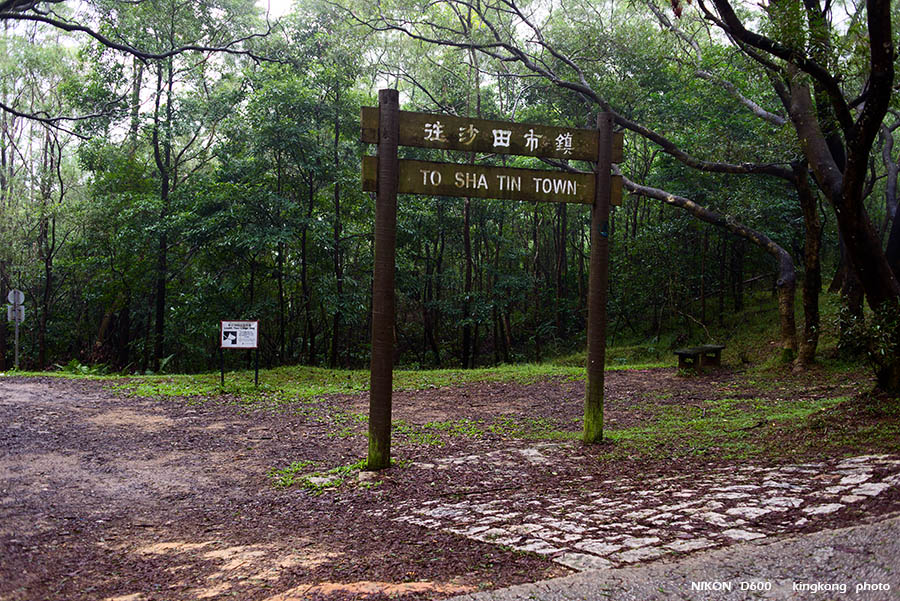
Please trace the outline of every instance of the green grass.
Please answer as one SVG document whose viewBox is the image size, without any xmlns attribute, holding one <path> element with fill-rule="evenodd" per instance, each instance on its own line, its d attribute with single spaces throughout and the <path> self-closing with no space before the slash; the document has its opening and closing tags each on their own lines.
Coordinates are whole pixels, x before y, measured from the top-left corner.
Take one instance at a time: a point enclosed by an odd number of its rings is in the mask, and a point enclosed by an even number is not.
<svg viewBox="0 0 900 601">
<path fill-rule="evenodd" d="M 271 468 L 268 473 L 273 485 L 278 488 L 289 488 L 295 485 L 315 495 L 339 489 L 355 474 L 366 469 L 367 460 L 363 459 L 356 462 L 339 466 L 323 471 L 308 472 L 307 469 L 316 464 L 314 461 L 305 460 L 295 461 L 284 469 Z M 358 483 L 359 489 L 371 490 L 380 486 L 383 482 L 379 480 L 365 480 Z M 391 467 L 404 467 L 407 462 L 391 459 Z"/>
<path fill-rule="evenodd" d="M 842 397 L 807 400 L 783 399 L 730 399 L 708 400 L 699 405 L 683 406 L 658 406 L 655 420 L 643 426 L 605 432 L 607 439 L 614 443 L 614 448 L 606 452 L 604 458 L 609 459 L 627 455 L 661 459 L 674 452 L 697 456 L 707 455 L 717 459 L 744 459 L 769 455 L 778 450 L 772 442 L 772 436 L 791 429 L 801 432 L 810 417 L 836 407 L 848 399 Z"/>
<path fill-rule="evenodd" d="M 540 440 L 572 440 L 580 437 L 580 431 L 568 431 L 559 429 L 557 425 L 545 419 L 516 416 L 504 416 L 494 421 L 464 419 L 432 422 L 420 425 L 410 424 L 402 420 L 393 421 L 392 434 L 399 443 L 406 444 L 442 447 L 452 438 L 462 438 L 479 439 L 489 434 L 507 439 Z"/>
<path fill-rule="evenodd" d="M 226 372 L 224 387 L 220 383 L 220 374 L 216 372 L 202 374 L 138 376 L 118 380 L 114 388 L 134 395 L 147 397 L 168 396 L 205 398 L 224 394 L 236 397 L 236 402 L 273 404 L 311 400 L 329 395 L 365 393 L 369 387 L 369 372 L 365 370 L 333 370 L 315 367 L 292 366 L 261 371 L 259 388 L 254 385 L 252 371 Z M 547 364 L 521 364 L 466 370 L 457 369 L 437 370 L 394 370 L 394 390 L 418 390 L 481 382 L 511 382 L 527 384 L 550 378 L 577 380 L 585 378 L 584 368 Z"/>
<path fill-rule="evenodd" d="M 267 474 L 273 482 L 273 485 L 279 488 L 288 488 L 297 482 L 301 473 L 307 468 L 315 464 L 315 462 L 310 460 L 302 460 L 293 462 L 285 468 L 279 469 L 275 468 L 271 468 Z"/>
</svg>

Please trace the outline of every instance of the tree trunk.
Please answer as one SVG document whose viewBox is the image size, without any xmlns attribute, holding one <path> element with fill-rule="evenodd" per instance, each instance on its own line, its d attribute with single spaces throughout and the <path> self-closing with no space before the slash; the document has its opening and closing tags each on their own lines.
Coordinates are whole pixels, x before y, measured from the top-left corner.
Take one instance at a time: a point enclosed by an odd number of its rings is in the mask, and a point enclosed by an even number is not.
<svg viewBox="0 0 900 601">
<path fill-rule="evenodd" d="M 278 242 L 276 252 L 277 252 L 276 265 L 276 275 L 278 294 L 278 364 L 285 365 L 286 336 L 285 301 L 284 280 L 285 260 L 284 262 L 285 246 L 284 242 Z"/>
<path fill-rule="evenodd" d="M 807 177 L 807 166 L 805 161 L 795 166 L 796 186 L 805 226 L 804 251 L 804 275 L 803 288 L 804 330 L 800 341 L 797 365 L 801 368 L 814 364 L 820 329 L 819 298 L 822 283 L 820 257 L 822 227 L 818 216 L 816 199 L 809 185 Z"/>
<path fill-rule="evenodd" d="M 744 257 L 745 249 L 743 240 L 739 239 L 734 241 L 731 247 L 732 252 L 731 257 L 731 268 L 730 272 L 731 278 L 731 287 L 734 312 L 741 312 L 744 308 L 744 291 L 743 287 L 744 273 Z"/>
<path fill-rule="evenodd" d="M 719 255 L 719 283 L 718 306 L 718 325 L 722 327 L 724 318 L 725 306 L 726 269 L 728 242 L 728 238 L 724 235 L 720 235 L 721 249 Z"/>
<path fill-rule="evenodd" d="M 700 293 L 701 315 L 700 319 L 701 323 L 705 325 L 707 321 L 707 308 L 706 297 L 707 291 L 706 282 L 707 278 L 706 273 L 706 260 L 708 252 L 708 232 L 705 228 L 704 230 L 702 239 L 700 269 Z"/>
<path fill-rule="evenodd" d="M 151 369 L 155 372 L 159 371 L 164 350 L 164 341 L 166 306 L 166 286 L 168 274 L 168 265 L 167 261 L 168 243 L 166 224 L 170 207 L 170 196 L 172 184 L 172 135 L 174 76 L 174 61 L 169 57 L 165 65 L 158 66 L 152 138 L 154 158 L 160 177 L 160 212 L 159 221 L 161 228 L 158 241 L 155 279 L 155 320 Z M 163 95 L 166 95 L 165 121 L 161 123 L 160 107 Z M 160 139 L 160 128 L 161 124 L 164 130 L 162 139 Z M 166 75 L 165 83 L 163 79 L 164 67 Z"/>
<path fill-rule="evenodd" d="M 471 217 L 470 213 L 471 205 L 469 198 L 464 198 L 464 224 L 463 235 L 465 270 L 463 309 L 463 324 L 461 358 L 462 367 L 466 369 L 471 367 L 472 341 L 471 308 L 472 282 L 472 271 L 473 263 L 470 231 L 471 227 Z"/>
<path fill-rule="evenodd" d="M 333 262 L 336 285 L 336 302 L 332 322 L 332 336 L 329 360 L 329 366 L 333 369 L 337 367 L 338 360 L 342 315 L 344 278 L 341 240 L 342 232 L 341 209 L 340 164 L 340 84 L 335 89 L 335 111 L 333 157 L 333 161 L 335 172 L 334 197 Z"/>
<path fill-rule="evenodd" d="M 120 369 L 124 369 L 130 363 L 130 354 L 129 350 L 130 344 L 131 314 L 131 296 L 130 292 L 126 292 L 124 296 L 124 302 L 120 312 L 117 325 L 116 344 L 116 352 L 113 361 L 113 365 Z"/>
<path fill-rule="evenodd" d="M 540 270 L 539 257 L 540 259 L 539 244 L 540 240 L 539 233 L 540 229 L 539 210 L 538 205 L 535 205 L 533 215 L 533 229 L 532 233 L 533 243 L 533 304 L 531 312 L 533 325 L 532 330 L 534 338 L 534 348 L 536 359 L 539 363 L 542 359 L 542 355 L 540 329 L 540 309 L 541 305 L 540 300 Z"/>
<path fill-rule="evenodd" d="M 312 365 L 316 363 L 315 331 L 312 319 L 311 298 L 311 292 L 308 277 L 308 226 L 304 224 L 302 228 L 301 239 L 301 288 L 303 296 L 303 308 L 305 319 L 305 336 L 307 355 L 307 362 Z M 315 193 L 312 177 L 310 176 L 306 224 L 311 222 L 314 205 Z"/>
<path fill-rule="evenodd" d="M 7 360 L 8 344 L 7 340 L 8 334 L 8 323 L 5 318 L 0 321 L 0 371 L 5 371 L 7 368 Z M 7 284 L 8 279 L 7 272 L 7 263 L 4 261 L 0 261 L 0 299 L 6 300 L 10 289 Z M 0 205 L 0 213 L 5 208 L 1 203 Z M 2 196 L 0 196 L 0 201 L 3 201 Z M 6 316 L 0 316 L 1 319 Z"/>
<path fill-rule="evenodd" d="M 493 298 L 492 307 L 494 358 L 496 364 L 501 363 L 501 352 L 505 362 L 508 362 L 508 348 L 505 347 L 505 340 L 502 334 L 501 313 L 499 307 L 501 303 L 506 304 L 506 301 L 499 295 L 497 290 L 498 278 L 500 271 L 500 254 L 503 237 L 504 220 L 505 214 L 502 210 L 498 223 L 498 231 L 495 243 L 493 266 L 493 274 L 491 290 Z"/>
<path fill-rule="evenodd" d="M 423 329 L 424 347 L 432 352 L 436 366 L 440 367 L 441 363 L 441 357 L 435 333 L 436 319 L 436 311 L 434 307 L 435 267 L 437 257 L 432 257 L 428 240 L 425 244 L 426 254 L 425 277 L 423 285 Z M 435 241 L 435 246 L 439 245 L 439 241 Z M 436 256 L 438 251 L 436 247 L 435 254 Z"/>
<path fill-rule="evenodd" d="M 555 266 L 555 304 L 554 304 L 556 335 L 559 338 L 563 338 L 565 334 L 563 330 L 562 313 L 562 309 L 561 305 L 565 296 L 565 286 L 567 231 L 567 223 L 566 207 L 565 203 L 560 203 L 556 208 L 556 216 L 557 222 L 555 236 L 556 255 Z"/>
</svg>

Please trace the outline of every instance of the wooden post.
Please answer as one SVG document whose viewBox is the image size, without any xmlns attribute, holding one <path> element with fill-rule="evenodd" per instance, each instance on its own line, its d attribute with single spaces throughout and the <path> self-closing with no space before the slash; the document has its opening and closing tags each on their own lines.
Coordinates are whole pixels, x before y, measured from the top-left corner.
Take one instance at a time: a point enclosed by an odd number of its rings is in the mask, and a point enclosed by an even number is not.
<svg viewBox="0 0 900 601">
<path fill-rule="evenodd" d="M 367 467 L 370 471 L 390 467 L 391 412 L 392 406 L 392 375 L 394 348 L 395 296 L 394 288 L 398 175 L 399 111 L 399 95 L 397 90 L 379 90 L 379 114 L 377 188 L 374 236 L 374 258 L 370 379 L 369 439 Z"/>
<path fill-rule="evenodd" d="M 612 114 L 601 112 L 598 116 L 598 131 L 599 141 L 596 174 L 595 197 L 591 212 L 591 245 L 588 295 L 587 354 L 587 378 L 584 411 L 583 441 L 587 443 L 601 442 L 603 438 L 603 414 L 608 278 L 609 232 L 609 213 L 611 186 L 612 132 Z"/>
</svg>

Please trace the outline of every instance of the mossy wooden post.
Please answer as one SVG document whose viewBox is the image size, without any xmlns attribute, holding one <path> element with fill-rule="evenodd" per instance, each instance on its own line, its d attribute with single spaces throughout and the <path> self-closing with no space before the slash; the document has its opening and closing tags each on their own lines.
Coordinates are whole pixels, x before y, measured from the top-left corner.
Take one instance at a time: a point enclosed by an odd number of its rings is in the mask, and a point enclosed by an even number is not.
<svg viewBox="0 0 900 601">
<path fill-rule="evenodd" d="M 395 294 L 394 290 L 398 175 L 399 109 L 398 90 L 379 90 L 379 112 L 377 185 L 374 236 L 374 260 L 372 314 L 372 333 L 370 377 L 369 439 L 367 467 L 370 471 L 390 467 L 391 414 L 392 406 L 392 375 L 394 348 Z"/>
<path fill-rule="evenodd" d="M 583 442 L 595 443 L 603 440 L 604 371 L 605 361 L 608 279 L 609 229 L 609 212 L 611 188 L 612 134 L 612 114 L 602 112 L 598 117 L 598 135 L 599 139 L 596 172 L 595 196 L 591 211 L 591 243 L 588 296 L 587 353 L 587 378 L 584 411 Z"/>
</svg>

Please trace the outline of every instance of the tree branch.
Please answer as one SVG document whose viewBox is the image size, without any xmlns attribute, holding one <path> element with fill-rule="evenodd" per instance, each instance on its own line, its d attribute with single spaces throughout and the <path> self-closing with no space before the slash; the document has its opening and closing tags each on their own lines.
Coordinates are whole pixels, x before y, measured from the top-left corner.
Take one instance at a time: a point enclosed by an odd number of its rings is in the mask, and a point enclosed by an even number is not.
<svg viewBox="0 0 900 601">
<path fill-rule="evenodd" d="M 735 13 L 728 0 L 712 0 L 718 12 L 718 17 L 707 8 L 703 0 L 698 0 L 698 4 L 707 18 L 736 40 L 795 65 L 801 70 L 813 77 L 827 94 L 842 128 L 847 131 L 853 126 L 853 119 L 848 105 L 840 88 L 839 82 L 828 70 L 799 51 L 782 45 L 776 41 L 757 33 L 747 30 Z M 890 24 L 888 13 L 888 29 Z"/>
<path fill-rule="evenodd" d="M 69 33 L 83 33 L 93 38 L 106 47 L 132 55 L 145 62 L 164 59 L 188 52 L 217 53 L 223 53 L 247 56 L 257 61 L 284 62 L 273 58 L 260 56 L 249 50 L 238 48 L 240 44 L 247 41 L 268 36 L 272 30 L 272 26 L 268 24 L 266 32 L 260 33 L 253 33 L 230 41 L 220 46 L 210 46 L 195 44 L 190 44 L 177 47 L 158 53 L 142 50 L 126 43 L 116 41 L 87 26 L 36 13 L 27 13 L 0 11 L 0 21 L 6 20 L 42 23 Z"/>
<path fill-rule="evenodd" d="M 529 20 L 516 5 L 514 0 L 502 0 L 502 4 L 508 8 L 502 10 L 519 18 L 534 35 L 534 43 L 574 71 L 578 80 L 567 79 L 540 59 L 526 52 L 514 43 L 504 39 L 497 25 L 482 8 L 463 0 L 454 0 L 476 12 L 481 22 L 491 32 L 491 40 L 483 42 L 457 40 L 434 36 L 417 30 L 420 23 L 409 20 L 398 22 L 392 20 L 381 12 L 373 19 L 362 18 L 350 9 L 331 3 L 337 8 L 347 13 L 351 19 L 376 31 L 386 32 L 391 31 L 400 33 L 414 40 L 429 44 L 468 50 L 475 50 L 499 61 L 508 62 L 517 62 L 533 73 L 546 79 L 558 87 L 575 92 L 591 100 L 603 110 L 612 113 L 615 123 L 656 143 L 667 153 L 689 167 L 708 172 L 736 174 L 765 174 L 792 182 L 793 175 L 790 169 L 778 164 L 768 163 L 764 164 L 746 163 L 736 164 L 706 161 L 690 155 L 664 136 L 627 118 L 616 110 L 590 86 L 585 75 L 573 60 L 545 41 L 538 27 Z M 423 26 L 441 33 L 453 30 L 426 21 Z"/>
</svg>

